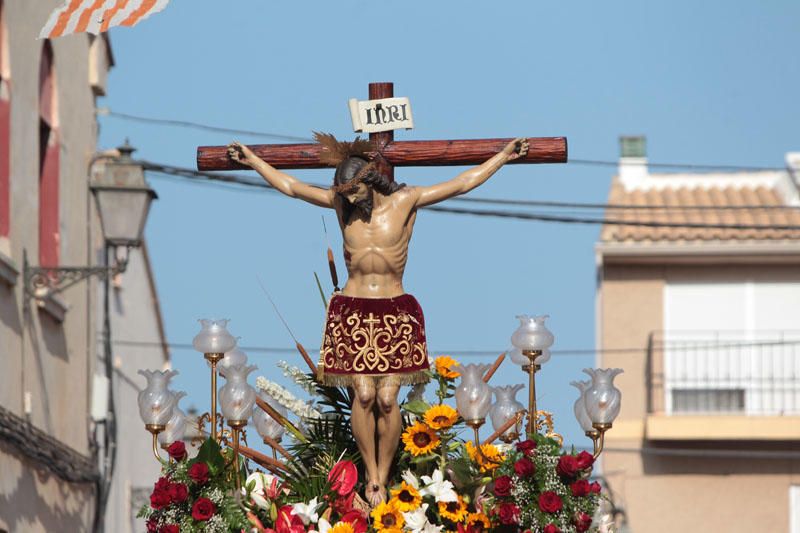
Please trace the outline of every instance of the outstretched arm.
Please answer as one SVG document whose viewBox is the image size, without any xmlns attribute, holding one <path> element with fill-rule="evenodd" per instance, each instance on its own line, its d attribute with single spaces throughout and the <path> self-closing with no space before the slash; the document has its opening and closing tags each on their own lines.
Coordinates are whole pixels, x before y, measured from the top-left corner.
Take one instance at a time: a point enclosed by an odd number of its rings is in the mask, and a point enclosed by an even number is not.
<svg viewBox="0 0 800 533">
<path fill-rule="evenodd" d="M 523 138 L 517 138 L 506 145 L 502 151 L 478 166 L 470 169 L 460 174 L 451 180 L 427 187 L 418 187 L 419 194 L 416 205 L 422 207 L 440 202 L 447 199 L 467 192 L 483 184 L 501 167 L 506 163 L 514 160 L 527 154 L 529 147 L 527 139 Z"/>
<path fill-rule="evenodd" d="M 272 186 L 277 190 L 290 197 L 297 198 L 321 207 L 333 208 L 334 193 L 330 190 L 312 186 L 276 169 L 253 153 L 248 147 L 238 142 L 232 142 L 228 147 L 228 155 L 233 161 L 249 167 L 256 171 Z"/>
</svg>

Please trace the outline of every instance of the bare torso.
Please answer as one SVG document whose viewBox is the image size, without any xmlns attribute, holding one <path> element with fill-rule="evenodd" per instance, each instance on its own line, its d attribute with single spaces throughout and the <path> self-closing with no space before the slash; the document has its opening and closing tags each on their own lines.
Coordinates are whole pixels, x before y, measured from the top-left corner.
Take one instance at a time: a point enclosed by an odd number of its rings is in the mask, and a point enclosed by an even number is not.
<svg viewBox="0 0 800 533">
<path fill-rule="evenodd" d="M 349 278 L 342 291 L 344 295 L 366 298 L 388 298 L 404 294 L 402 279 L 408 256 L 408 248 L 416 217 L 415 190 L 408 186 L 388 196 L 376 194 L 372 213 L 369 222 L 358 218 L 346 225 L 342 219 L 341 203 L 337 202 L 336 209 L 344 243 L 344 256 Z"/>
</svg>

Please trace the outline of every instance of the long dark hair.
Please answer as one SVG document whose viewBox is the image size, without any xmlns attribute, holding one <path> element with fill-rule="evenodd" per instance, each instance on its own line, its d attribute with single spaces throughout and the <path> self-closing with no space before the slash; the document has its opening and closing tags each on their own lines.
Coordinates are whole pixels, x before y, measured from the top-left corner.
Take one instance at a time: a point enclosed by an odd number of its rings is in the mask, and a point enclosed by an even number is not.
<svg viewBox="0 0 800 533">
<path fill-rule="evenodd" d="M 365 158 L 351 156 L 337 166 L 334 178 L 334 185 L 342 185 L 352 180 L 360 174 L 359 180 L 372 189 L 384 195 L 388 196 L 406 186 L 404 183 L 397 183 L 380 173 L 377 166 L 365 169 L 370 163 Z M 351 203 L 344 195 L 337 193 L 342 203 L 342 214 L 344 223 L 349 224 L 354 216 L 362 216 L 367 222 L 370 218 L 373 206 L 372 194 L 366 199 L 355 204 Z"/>
</svg>

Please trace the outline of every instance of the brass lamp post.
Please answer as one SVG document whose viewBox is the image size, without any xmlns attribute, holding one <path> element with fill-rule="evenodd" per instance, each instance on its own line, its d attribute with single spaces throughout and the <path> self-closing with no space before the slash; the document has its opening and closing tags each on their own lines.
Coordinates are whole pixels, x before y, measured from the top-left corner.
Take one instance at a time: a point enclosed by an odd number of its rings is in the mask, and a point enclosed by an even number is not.
<svg viewBox="0 0 800 533">
<path fill-rule="evenodd" d="M 211 407 L 209 415 L 210 419 L 210 435 L 216 441 L 220 440 L 217 431 L 217 388 L 218 364 L 228 352 L 234 349 L 237 341 L 227 330 L 228 319 L 200 319 L 201 330 L 193 340 L 193 345 L 196 350 L 202 353 L 210 365 L 211 381 Z"/>
<path fill-rule="evenodd" d="M 550 355 L 549 348 L 554 342 L 554 336 L 545 326 L 546 315 L 531 317 L 527 315 L 519 315 L 520 325 L 512 336 L 511 341 L 514 348 L 511 352 L 512 361 L 520 365 L 523 371 L 527 373 L 529 378 L 529 396 L 527 433 L 531 437 L 539 431 L 535 381 L 536 373 L 541 369 L 541 365 L 549 359 Z"/>
</svg>

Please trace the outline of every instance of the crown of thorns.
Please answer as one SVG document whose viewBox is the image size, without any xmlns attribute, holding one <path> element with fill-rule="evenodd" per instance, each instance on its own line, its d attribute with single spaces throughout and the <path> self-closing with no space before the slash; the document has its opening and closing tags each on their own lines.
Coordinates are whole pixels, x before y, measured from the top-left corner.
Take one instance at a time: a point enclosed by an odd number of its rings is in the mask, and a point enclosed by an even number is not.
<svg viewBox="0 0 800 533">
<path fill-rule="evenodd" d="M 322 163 L 335 167 L 351 157 L 357 157 L 369 161 L 367 165 L 363 166 L 353 178 L 342 184 L 332 186 L 331 189 L 335 192 L 342 194 L 355 190 L 368 174 L 377 168 L 376 163 L 370 160 L 375 148 L 373 142 L 356 137 L 353 142 L 343 141 L 337 141 L 333 135 L 328 133 L 314 132 L 314 138 L 322 147 L 319 157 Z"/>
</svg>

